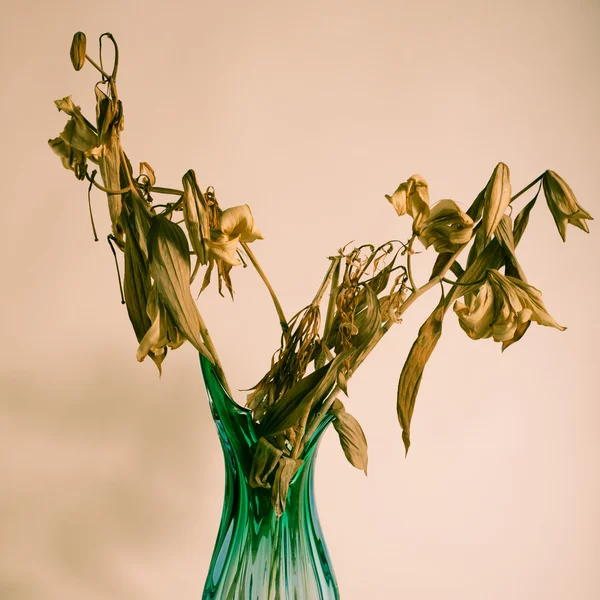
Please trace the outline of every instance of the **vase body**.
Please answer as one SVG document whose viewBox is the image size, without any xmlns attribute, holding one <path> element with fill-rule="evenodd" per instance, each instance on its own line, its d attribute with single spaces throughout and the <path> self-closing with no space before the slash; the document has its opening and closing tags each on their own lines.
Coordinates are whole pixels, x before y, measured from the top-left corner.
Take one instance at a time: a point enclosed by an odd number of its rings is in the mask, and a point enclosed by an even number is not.
<svg viewBox="0 0 600 600">
<path fill-rule="evenodd" d="M 324 420 L 306 445 L 301 457 L 304 461 L 290 483 L 285 511 L 280 518 L 276 517 L 270 501 L 271 489 L 253 488 L 248 484 L 254 447 L 258 440 L 250 411 L 237 405 L 224 390 L 209 361 L 201 357 L 202 370 L 211 409 L 223 450 L 225 462 L 225 493 L 221 521 L 202 600 L 339 600 L 336 582 L 322 534 L 316 510 L 313 487 L 314 461 L 319 439 L 332 418 Z"/>
</svg>

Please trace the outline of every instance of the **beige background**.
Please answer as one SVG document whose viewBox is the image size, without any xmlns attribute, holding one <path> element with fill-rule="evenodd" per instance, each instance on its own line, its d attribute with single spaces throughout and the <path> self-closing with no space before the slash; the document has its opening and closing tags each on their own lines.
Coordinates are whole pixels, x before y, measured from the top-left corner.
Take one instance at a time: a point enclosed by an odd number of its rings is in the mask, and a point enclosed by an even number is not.
<svg viewBox="0 0 600 600">
<path fill-rule="evenodd" d="M 136 341 L 119 300 L 112 256 L 105 242 L 93 244 L 84 186 L 63 168 L 45 145 L 65 124 L 52 101 L 69 94 L 92 116 L 94 70 L 72 71 L 67 54 L 73 32 L 85 30 L 92 48 L 99 33 L 111 30 L 121 46 L 120 91 L 126 111 L 125 149 L 135 162 L 149 161 L 162 185 L 178 187 L 183 172 L 194 167 L 203 186 L 215 185 L 222 207 L 249 202 L 266 239 L 254 247 L 290 315 L 308 301 L 326 266 L 326 257 L 349 240 L 376 241 L 409 236 L 409 222 L 397 218 L 383 196 L 416 171 L 428 179 L 433 199 L 452 198 L 467 207 L 500 159 L 510 166 L 515 191 L 549 167 L 564 175 L 585 208 L 598 218 L 599 4 L 590 0 L 549 2 L 182 2 L 4 2 L 0 41 L 2 68 L 2 292 L 0 302 L 4 342 L 0 351 L 0 597 L 4 600 L 152 600 L 200 598 L 220 515 L 223 486 L 222 455 L 206 401 L 195 354 L 189 344 L 169 356 L 160 382 L 152 362 L 135 363 Z M 322 443 L 317 474 L 318 505 L 343 600 L 403 598 L 412 600 L 591 599 L 599 597 L 599 454 L 598 269 L 600 234 L 594 221 L 590 237 L 571 227 L 564 246 L 543 201 L 538 203 L 519 252 L 530 282 L 543 290 L 546 306 L 567 332 L 532 326 L 524 340 L 502 355 L 497 343 L 469 341 L 451 315 L 425 375 L 413 421 L 413 447 L 405 461 L 394 407 L 397 377 L 418 328 L 435 301 L 435 293 L 407 315 L 406 322 L 386 339 L 351 381 L 348 408 L 362 423 L 371 447 L 368 479 L 347 465 L 332 431 Z M 263 287 L 251 270 L 235 271 L 236 303 L 220 299 L 212 288 L 200 301 L 234 388 L 249 387 L 262 375 L 278 342 L 277 322 Z M 105 200 L 97 193 L 93 201 L 99 231 L 109 232 Z M 430 257 L 419 261 L 418 278 L 426 277 Z"/>
</svg>

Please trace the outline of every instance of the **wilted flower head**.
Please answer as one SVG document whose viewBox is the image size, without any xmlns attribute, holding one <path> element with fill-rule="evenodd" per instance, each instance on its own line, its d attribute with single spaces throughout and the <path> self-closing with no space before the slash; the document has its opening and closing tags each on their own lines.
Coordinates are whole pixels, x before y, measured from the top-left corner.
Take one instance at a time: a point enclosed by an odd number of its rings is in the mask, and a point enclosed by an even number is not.
<svg viewBox="0 0 600 600">
<path fill-rule="evenodd" d="M 474 222 L 453 200 L 441 200 L 432 207 L 420 228 L 417 232 L 420 240 L 426 248 L 432 245 L 438 253 L 449 252 L 455 252 L 459 246 L 467 242 L 471 239 Z"/>
<path fill-rule="evenodd" d="M 558 324 L 545 309 L 539 290 L 516 278 L 503 275 L 496 270 L 490 269 L 487 272 L 487 280 L 471 298 L 468 306 L 458 300 L 454 305 L 454 310 L 458 317 L 460 325 L 471 339 L 493 338 L 496 342 L 503 342 L 503 349 L 521 337 L 531 320 L 541 325 L 554 327 L 562 331 L 566 329 Z"/>
<path fill-rule="evenodd" d="M 589 234 L 589 231 L 586 220 L 593 220 L 592 216 L 579 205 L 569 185 L 557 174 L 553 171 L 549 170 L 543 174 L 543 187 L 548 206 L 554 218 L 555 222 L 563 241 L 566 241 L 566 231 L 568 222 Z"/>
<path fill-rule="evenodd" d="M 258 239 L 263 239 L 263 235 L 255 225 L 254 218 L 248 205 L 232 207 L 223 211 L 218 207 L 214 194 L 206 192 L 207 200 L 214 208 L 210 221 L 210 239 L 203 239 L 208 251 L 208 266 L 202 286 L 201 291 L 209 285 L 212 271 L 216 264 L 217 269 L 219 294 L 222 293 L 222 284 L 223 282 L 233 297 L 233 290 L 230 275 L 232 267 L 242 264 L 237 254 L 240 243 L 250 243 Z"/>
<path fill-rule="evenodd" d="M 263 239 L 263 236 L 256 226 L 249 205 L 243 205 L 229 208 L 222 211 L 217 228 L 211 232 L 211 239 L 208 243 L 209 248 L 215 259 L 219 259 L 233 266 L 237 266 L 242 263 L 237 256 L 237 250 L 240 242 L 250 243 L 258 239 Z"/>
<path fill-rule="evenodd" d="M 427 182 L 419 174 L 414 174 L 406 181 L 400 184 L 392 196 L 386 195 L 386 197 L 393 206 L 399 216 L 402 216 L 407 213 L 414 218 L 413 228 L 416 229 L 420 223 L 428 209 L 429 205 L 429 195 Z"/>
</svg>

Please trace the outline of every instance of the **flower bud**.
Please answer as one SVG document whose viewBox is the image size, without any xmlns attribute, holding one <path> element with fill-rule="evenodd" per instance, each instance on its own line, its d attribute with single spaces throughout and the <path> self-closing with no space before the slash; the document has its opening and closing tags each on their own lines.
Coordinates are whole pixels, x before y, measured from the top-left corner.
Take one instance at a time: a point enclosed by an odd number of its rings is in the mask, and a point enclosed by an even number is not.
<svg viewBox="0 0 600 600">
<path fill-rule="evenodd" d="M 553 171 L 547 170 L 543 176 L 543 187 L 548 206 L 552 214 L 562 239 L 566 242 L 566 232 L 567 224 L 571 224 L 583 230 L 584 232 L 589 233 L 589 231 L 586 220 L 593 220 L 590 214 L 579 205 L 569 185 L 557 174 Z"/>
<path fill-rule="evenodd" d="M 86 51 L 86 35 L 82 32 L 77 32 L 73 37 L 73 39 L 70 50 L 70 56 L 74 69 L 77 71 L 81 70 L 85 63 Z"/>
<path fill-rule="evenodd" d="M 509 169 L 505 164 L 500 162 L 495 168 L 493 173 L 488 183 L 485 191 L 483 211 L 483 220 L 484 232 L 487 240 L 490 239 L 501 220 L 503 215 L 511 200 L 511 186 L 509 178 Z"/>
</svg>

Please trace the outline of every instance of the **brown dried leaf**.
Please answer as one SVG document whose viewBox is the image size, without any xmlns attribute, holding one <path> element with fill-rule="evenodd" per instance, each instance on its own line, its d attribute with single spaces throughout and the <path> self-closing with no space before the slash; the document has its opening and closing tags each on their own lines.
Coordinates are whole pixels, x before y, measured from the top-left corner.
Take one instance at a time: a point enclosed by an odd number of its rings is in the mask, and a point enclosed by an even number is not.
<svg viewBox="0 0 600 600">
<path fill-rule="evenodd" d="M 150 274 L 154 280 L 161 301 L 181 333 L 198 351 L 212 362 L 212 358 L 201 337 L 201 322 L 197 307 L 192 297 L 189 285 L 190 267 L 188 244 L 184 232 L 176 225 L 160 215 L 153 216 L 148 238 L 148 245 L 150 257 Z"/>
<path fill-rule="evenodd" d="M 263 437 L 261 437 L 258 442 L 254 452 L 253 460 L 249 480 L 250 486 L 254 488 L 260 487 L 269 488 L 272 486 L 267 482 L 268 477 L 278 464 L 283 452 L 274 446 Z"/>
<path fill-rule="evenodd" d="M 421 327 L 417 338 L 410 351 L 401 373 L 398 387 L 397 410 L 398 418 L 403 431 L 402 436 L 406 452 L 407 454 L 410 444 L 410 425 L 416 399 L 425 367 L 441 335 L 443 318 L 445 313 L 444 299 L 443 296 L 438 305 Z"/>
<path fill-rule="evenodd" d="M 271 500 L 277 519 L 282 515 L 285 509 L 290 482 L 303 463 L 302 460 L 283 457 L 279 460 L 279 465 L 276 472 L 272 490 Z"/>
<path fill-rule="evenodd" d="M 347 459 L 354 467 L 367 473 L 368 459 L 368 451 L 366 438 L 362 429 L 357 420 L 343 409 L 338 408 L 335 412 L 335 418 L 333 421 L 333 425 L 339 437 L 342 448 Z"/>
<path fill-rule="evenodd" d="M 210 241 L 210 235 L 209 214 L 206 200 L 199 187 L 193 170 L 189 170 L 183 177 L 183 185 L 184 189 L 183 200 L 183 213 L 186 226 L 192 247 L 196 253 L 201 265 L 205 265 L 208 261 L 208 254 L 207 241 Z"/>
</svg>

